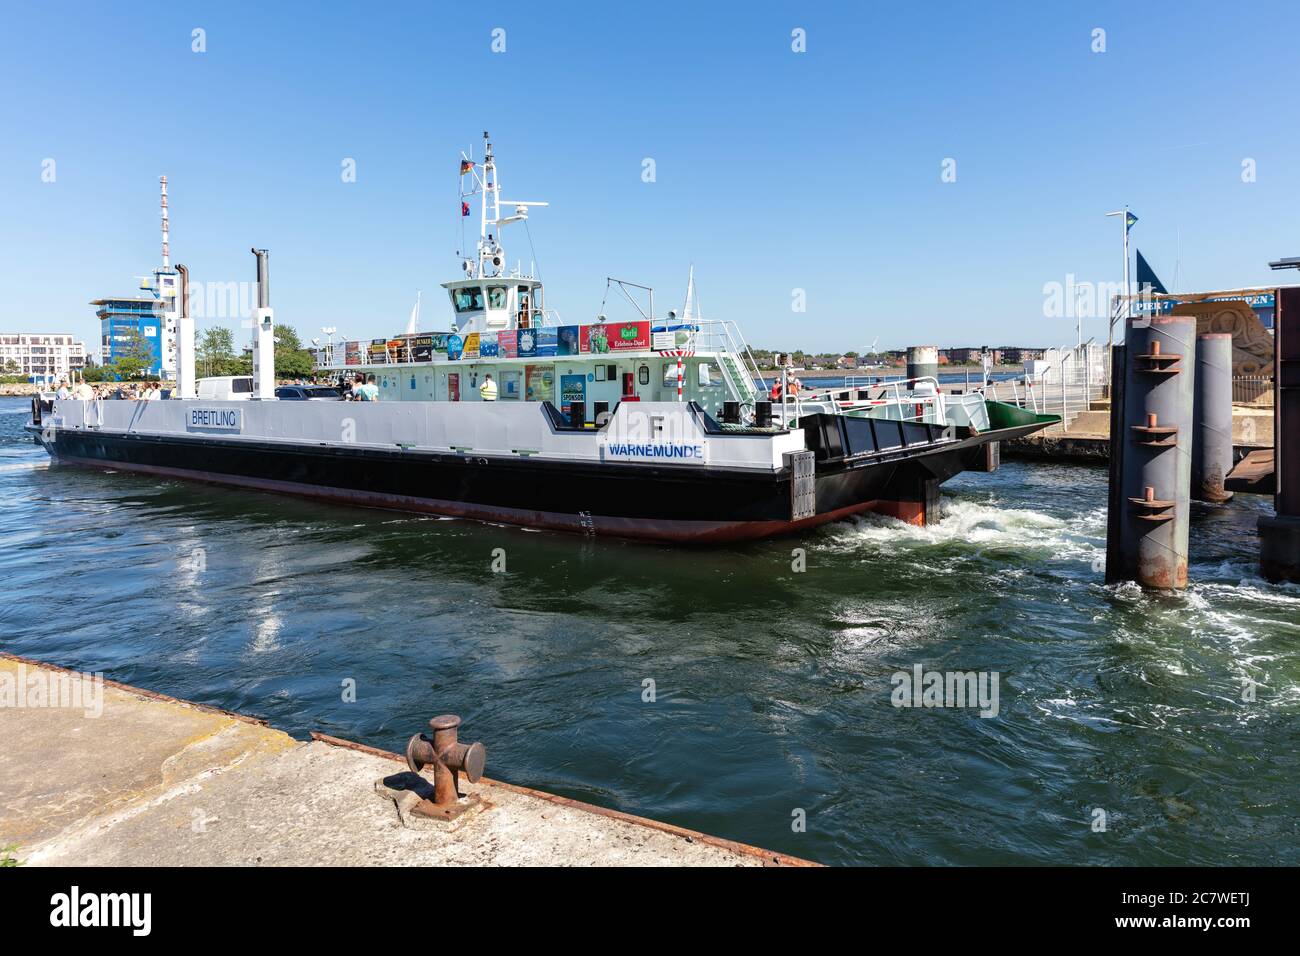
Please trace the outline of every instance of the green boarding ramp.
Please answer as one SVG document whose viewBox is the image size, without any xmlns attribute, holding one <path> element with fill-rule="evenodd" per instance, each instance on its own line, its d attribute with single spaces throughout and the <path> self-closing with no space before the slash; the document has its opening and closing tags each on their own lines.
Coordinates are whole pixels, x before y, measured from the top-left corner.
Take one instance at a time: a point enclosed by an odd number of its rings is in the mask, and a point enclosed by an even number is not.
<svg viewBox="0 0 1300 956">
<path fill-rule="evenodd" d="M 988 415 L 990 430 L 998 430 L 1036 424 L 1044 426 L 1058 424 L 1062 421 L 1059 416 L 1039 413 L 1011 404 L 986 399 L 985 403 Z"/>
</svg>

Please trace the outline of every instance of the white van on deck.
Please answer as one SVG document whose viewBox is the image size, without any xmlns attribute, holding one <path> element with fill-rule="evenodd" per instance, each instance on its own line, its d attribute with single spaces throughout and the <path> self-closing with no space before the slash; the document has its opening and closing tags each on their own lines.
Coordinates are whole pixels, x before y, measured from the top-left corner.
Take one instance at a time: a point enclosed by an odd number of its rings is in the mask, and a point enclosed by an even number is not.
<svg viewBox="0 0 1300 956">
<path fill-rule="evenodd" d="M 197 379 L 197 399 L 226 401 L 235 400 L 250 400 L 253 393 L 253 381 L 251 376 L 217 376 Z"/>
</svg>

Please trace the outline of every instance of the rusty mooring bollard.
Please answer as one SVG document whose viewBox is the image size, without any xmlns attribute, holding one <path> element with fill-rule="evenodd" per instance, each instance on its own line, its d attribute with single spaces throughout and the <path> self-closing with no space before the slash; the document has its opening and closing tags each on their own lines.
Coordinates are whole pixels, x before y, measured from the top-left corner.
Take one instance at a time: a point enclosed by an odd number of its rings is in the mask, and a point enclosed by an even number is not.
<svg viewBox="0 0 1300 956">
<path fill-rule="evenodd" d="M 457 739 L 461 718 L 455 715 L 441 715 L 430 720 L 429 725 L 432 732 L 432 740 L 427 734 L 417 734 L 411 737 L 405 752 L 410 771 L 417 773 L 426 766 L 432 765 L 434 770 L 434 797 L 432 803 L 441 808 L 454 807 L 460 795 L 458 789 L 458 774 L 463 771 L 470 782 L 475 783 L 481 778 L 485 764 L 486 752 L 483 743 L 462 744 Z"/>
</svg>

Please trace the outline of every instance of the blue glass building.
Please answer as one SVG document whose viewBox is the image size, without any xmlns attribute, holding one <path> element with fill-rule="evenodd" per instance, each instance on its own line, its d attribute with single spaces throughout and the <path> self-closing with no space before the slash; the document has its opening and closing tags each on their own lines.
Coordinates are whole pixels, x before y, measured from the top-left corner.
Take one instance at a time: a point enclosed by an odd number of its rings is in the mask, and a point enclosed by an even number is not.
<svg viewBox="0 0 1300 956">
<path fill-rule="evenodd" d="M 162 303 L 152 295 L 137 295 L 105 298 L 90 302 L 97 307 L 96 314 L 101 323 L 101 336 L 102 360 L 106 365 L 119 357 L 137 335 L 143 345 L 149 361 L 148 375 L 161 376 L 163 365 L 163 322 Z"/>
</svg>

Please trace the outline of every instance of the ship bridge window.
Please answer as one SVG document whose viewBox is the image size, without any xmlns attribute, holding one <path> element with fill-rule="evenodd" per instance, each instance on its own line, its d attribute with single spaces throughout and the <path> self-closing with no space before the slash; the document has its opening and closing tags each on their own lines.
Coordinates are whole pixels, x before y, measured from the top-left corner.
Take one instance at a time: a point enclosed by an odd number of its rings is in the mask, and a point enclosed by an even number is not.
<svg viewBox="0 0 1300 956">
<path fill-rule="evenodd" d="M 452 295 L 454 307 L 457 312 L 480 311 L 484 310 L 484 295 L 481 287 L 465 287 L 452 290 Z"/>
<path fill-rule="evenodd" d="M 495 310 L 504 310 L 507 306 L 507 288 L 504 286 L 489 286 L 487 292 L 488 308 Z"/>
</svg>

